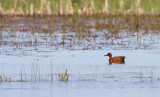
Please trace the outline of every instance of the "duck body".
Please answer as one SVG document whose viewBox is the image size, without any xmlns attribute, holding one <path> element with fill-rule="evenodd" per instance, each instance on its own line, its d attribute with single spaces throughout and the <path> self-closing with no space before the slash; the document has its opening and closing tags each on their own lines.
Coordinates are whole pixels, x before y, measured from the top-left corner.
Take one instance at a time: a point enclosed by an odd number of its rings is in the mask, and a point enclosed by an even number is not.
<svg viewBox="0 0 160 97">
<path fill-rule="evenodd" d="M 121 64 L 125 63 L 125 58 L 127 57 L 123 56 L 118 56 L 112 57 L 112 55 L 113 54 L 109 53 L 106 55 L 104 56 L 109 56 L 109 62 L 110 64 L 114 63 Z"/>
</svg>

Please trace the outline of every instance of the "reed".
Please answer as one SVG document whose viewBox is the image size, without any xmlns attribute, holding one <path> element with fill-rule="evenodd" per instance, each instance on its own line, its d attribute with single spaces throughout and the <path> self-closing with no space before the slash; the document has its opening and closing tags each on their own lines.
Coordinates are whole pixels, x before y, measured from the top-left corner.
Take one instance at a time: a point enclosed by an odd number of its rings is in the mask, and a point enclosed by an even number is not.
<svg viewBox="0 0 160 97">
<path fill-rule="evenodd" d="M 159 14 L 160 12 L 160 8 L 159 3 L 160 5 L 160 0 L 0 0 L 0 13 L 1 15 L 5 15 L 16 16 L 14 15 L 24 16 L 31 15 L 29 16 L 38 15 L 42 16 L 49 15 L 72 15 L 76 14 L 81 15 L 91 15 L 98 14 L 102 13 L 106 15 L 111 14 Z"/>
</svg>

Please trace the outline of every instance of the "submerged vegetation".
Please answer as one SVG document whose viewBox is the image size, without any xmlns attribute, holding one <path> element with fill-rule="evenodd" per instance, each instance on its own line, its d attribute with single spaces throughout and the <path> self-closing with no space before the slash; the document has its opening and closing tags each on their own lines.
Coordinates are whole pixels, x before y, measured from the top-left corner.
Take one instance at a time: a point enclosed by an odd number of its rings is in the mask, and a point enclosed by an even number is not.
<svg viewBox="0 0 160 97">
<path fill-rule="evenodd" d="M 0 13 L 1 15 L 5 15 L 14 16 L 12 15 L 26 16 L 31 15 L 29 16 L 42 15 L 40 16 L 49 15 L 76 15 L 74 14 L 83 15 L 105 14 L 109 15 L 110 14 L 159 14 L 160 12 L 160 8 L 159 3 L 160 5 L 160 0 L 0 0 Z"/>
</svg>

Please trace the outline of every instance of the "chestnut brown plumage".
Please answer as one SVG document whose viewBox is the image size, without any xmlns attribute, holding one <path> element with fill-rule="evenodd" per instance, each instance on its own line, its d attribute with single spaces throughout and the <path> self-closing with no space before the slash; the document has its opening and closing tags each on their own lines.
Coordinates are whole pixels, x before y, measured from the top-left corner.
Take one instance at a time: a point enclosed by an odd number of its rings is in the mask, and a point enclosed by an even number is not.
<svg viewBox="0 0 160 97">
<path fill-rule="evenodd" d="M 112 57 L 112 55 L 113 54 L 109 53 L 106 55 L 104 56 L 109 56 L 109 62 L 110 64 L 114 63 L 121 64 L 125 63 L 125 58 L 127 57 L 123 56 L 118 56 Z"/>
</svg>

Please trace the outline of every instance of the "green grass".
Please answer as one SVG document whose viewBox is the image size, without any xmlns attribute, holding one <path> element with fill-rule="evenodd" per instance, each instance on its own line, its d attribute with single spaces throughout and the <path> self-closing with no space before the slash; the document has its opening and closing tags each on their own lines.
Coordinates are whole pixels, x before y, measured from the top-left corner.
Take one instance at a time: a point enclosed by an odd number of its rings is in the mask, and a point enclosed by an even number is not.
<svg viewBox="0 0 160 97">
<path fill-rule="evenodd" d="M 46 7 L 48 6 L 46 2 L 51 2 L 50 3 L 49 9 L 50 8 L 52 12 L 52 15 L 54 15 L 58 12 L 60 11 L 60 7 L 61 5 L 60 0 L 43 0 L 44 2 L 42 3 L 41 4 L 41 0 L 0 0 L 1 6 L 1 7 L 5 12 L 9 11 L 14 10 L 14 12 L 17 12 L 20 7 L 25 15 L 27 10 L 30 13 L 31 4 L 33 4 L 34 12 L 34 14 L 38 14 L 37 13 L 40 9 L 44 15 L 45 14 L 47 10 Z M 160 0 L 141 0 L 140 5 L 139 5 L 142 9 L 144 13 L 152 13 L 154 9 L 154 12 L 159 14 L 160 12 L 160 8 L 159 3 L 160 5 Z M 74 10 L 74 14 L 77 14 L 79 9 L 83 10 L 84 7 L 87 7 L 89 11 L 89 7 L 91 7 L 91 2 L 92 0 L 69 0 L 71 1 L 72 2 L 72 6 Z M 137 13 L 137 9 L 136 4 L 137 0 L 122 0 L 123 4 L 122 13 L 124 12 L 124 13 L 129 10 L 131 10 L 132 13 Z M 120 4 L 121 0 L 108 0 L 109 7 L 109 11 L 111 14 L 115 14 L 119 13 L 120 9 Z M 94 3 L 94 7 L 93 11 L 95 15 L 96 14 L 104 9 L 105 4 L 105 0 L 93 0 L 93 1 Z M 62 4 L 63 12 L 65 12 L 66 4 L 66 3 L 68 0 L 62 0 Z M 43 4 L 43 9 L 41 9 L 41 7 Z"/>
<path fill-rule="evenodd" d="M 142 10 L 143 8 L 145 12 L 151 12 L 152 10 L 153 9 L 159 13 L 160 11 L 159 12 L 160 8 L 160 5 L 159 7 L 160 1 L 160 0 L 142 0 L 141 3 Z"/>
</svg>

